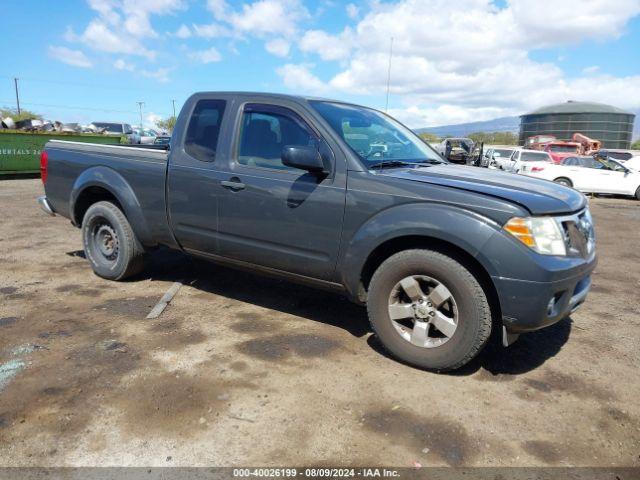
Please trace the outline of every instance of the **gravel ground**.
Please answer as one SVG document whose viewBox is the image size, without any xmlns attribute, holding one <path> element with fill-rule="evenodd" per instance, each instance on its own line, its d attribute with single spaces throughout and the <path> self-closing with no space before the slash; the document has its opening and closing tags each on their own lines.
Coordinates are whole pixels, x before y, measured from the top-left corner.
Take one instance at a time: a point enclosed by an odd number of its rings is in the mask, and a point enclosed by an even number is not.
<svg viewBox="0 0 640 480">
<path fill-rule="evenodd" d="M 569 319 L 541 331 L 523 336 L 511 348 L 490 350 L 463 370 L 447 376 L 424 372 L 387 359 L 369 328 L 365 310 L 334 294 L 209 265 L 174 252 L 156 251 L 143 275 L 120 284 L 95 277 L 82 254 L 80 232 L 61 217 L 49 218 L 40 211 L 34 199 L 43 191 L 39 180 L 0 180 L 0 202 L 3 218 L 0 224 L 0 458 L 2 466 L 195 465 L 361 465 L 410 466 L 416 461 L 426 466 L 640 466 L 639 340 L 640 310 L 640 201 L 596 197 L 591 202 L 597 229 L 600 262 L 593 278 L 593 289 L 585 305 Z M 175 280 L 185 283 L 164 313 L 153 321 L 144 318 Z"/>
</svg>

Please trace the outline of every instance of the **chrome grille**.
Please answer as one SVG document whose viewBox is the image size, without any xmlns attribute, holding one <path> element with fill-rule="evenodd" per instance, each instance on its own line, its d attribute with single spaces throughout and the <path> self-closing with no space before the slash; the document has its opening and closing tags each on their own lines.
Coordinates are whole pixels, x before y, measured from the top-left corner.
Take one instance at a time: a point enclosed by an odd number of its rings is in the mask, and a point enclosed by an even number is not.
<svg viewBox="0 0 640 480">
<path fill-rule="evenodd" d="M 595 249 L 595 236 L 592 219 L 589 210 L 586 209 L 577 214 L 557 219 L 562 226 L 568 255 L 573 256 L 579 256 L 585 258 L 589 257 Z"/>
</svg>

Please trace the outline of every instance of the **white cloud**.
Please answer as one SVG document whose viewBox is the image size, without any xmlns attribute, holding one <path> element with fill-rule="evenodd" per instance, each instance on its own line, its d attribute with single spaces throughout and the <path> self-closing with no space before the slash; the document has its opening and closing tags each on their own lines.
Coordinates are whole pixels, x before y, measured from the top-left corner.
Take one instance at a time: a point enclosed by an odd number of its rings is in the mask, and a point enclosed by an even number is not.
<svg viewBox="0 0 640 480">
<path fill-rule="evenodd" d="M 75 50 L 61 46 L 49 46 L 48 50 L 49 56 L 66 64 L 83 68 L 89 68 L 93 66 L 92 62 L 89 59 L 81 50 Z"/>
<path fill-rule="evenodd" d="M 158 122 L 162 120 L 164 118 L 162 116 L 153 112 L 149 112 L 151 113 L 146 114 L 144 118 L 145 121 L 145 125 L 149 125 L 154 128 L 158 128 L 157 127 Z"/>
<path fill-rule="evenodd" d="M 169 80 L 169 74 L 173 68 L 166 67 L 162 67 L 164 68 L 159 68 L 155 70 L 140 70 L 140 74 L 145 77 L 153 79 L 161 83 L 167 83 Z"/>
<path fill-rule="evenodd" d="M 283 80 L 285 86 L 300 93 L 317 93 L 326 91 L 328 88 L 322 81 L 311 72 L 313 65 L 311 64 L 286 64 L 276 70 Z"/>
<path fill-rule="evenodd" d="M 229 25 L 237 35 L 241 36 L 245 35 L 262 37 L 277 35 L 278 37 L 291 38 L 297 33 L 299 23 L 311 16 L 300 0 L 260 0 L 243 4 L 241 10 L 232 10 L 224 0 L 209 0 L 207 4 L 208 9 L 213 13 L 215 19 Z"/>
<path fill-rule="evenodd" d="M 205 50 L 197 51 L 189 53 L 189 57 L 193 60 L 197 61 L 201 63 L 206 64 L 220 61 L 222 58 L 218 50 L 214 47 Z"/>
<path fill-rule="evenodd" d="M 345 9 L 347 14 L 349 18 L 354 19 L 358 17 L 359 13 L 359 9 L 355 4 L 351 3 L 350 3 L 346 5 Z"/>
<path fill-rule="evenodd" d="M 227 14 L 228 8 L 229 8 L 225 0 L 207 0 L 207 9 L 213 13 L 215 19 L 220 19 L 224 18 Z"/>
<path fill-rule="evenodd" d="M 192 25 L 193 35 L 204 38 L 213 38 L 226 36 L 230 36 L 231 34 L 230 30 L 222 25 L 215 23 L 209 24 L 196 24 Z"/>
<path fill-rule="evenodd" d="M 135 66 L 133 64 L 126 62 L 124 59 L 120 58 L 114 62 L 113 66 L 118 70 L 132 71 L 135 70 Z"/>
<path fill-rule="evenodd" d="M 92 20 L 80 37 L 83 43 L 92 49 L 109 53 L 125 54 L 132 55 L 144 56 L 148 58 L 155 58 L 155 52 L 146 48 L 139 40 L 123 34 L 114 30 L 99 20 Z"/>
<path fill-rule="evenodd" d="M 173 33 L 173 37 L 174 36 L 181 39 L 186 39 L 191 37 L 192 35 L 191 31 L 187 25 L 183 24 L 175 31 L 177 32 Z"/>
<path fill-rule="evenodd" d="M 144 40 L 159 37 L 151 23 L 151 17 L 172 14 L 186 7 L 186 0 L 87 0 L 89 7 L 98 14 L 87 24 L 81 34 L 76 34 L 72 28 L 68 27 L 64 35 L 65 40 L 71 43 L 81 43 L 91 49 L 112 54 L 143 56 L 151 60 L 155 58 L 156 52 L 145 46 Z"/>
<path fill-rule="evenodd" d="M 277 38 L 270 41 L 265 44 L 265 49 L 270 53 L 277 56 L 281 57 L 285 57 L 289 54 L 290 48 L 290 43 L 282 38 Z"/>
<path fill-rule="evenodd" d="M 588 38 L 602 39 L 619 37 L 624 31 L 624 26 L 630 18 L 640 13 L 640 0 L 590 0 L 586 2 L 579 0 L 565 0 L 558 2 L 554 2 L 552 6 L 543 6 L 539 0 L 510 0 L 508 12 L 517 26 L 523 46 L 534 44 L 538 46 L 565 44 L 572 44 Z"/>
<path fill-rule="evenodd" d="M 605 0 L 592 0 L 586 5 L 580 0 L 565 0 L 552 8 L 543 8 L 538 0 L 511 0 L 502 8 L 488 0 L 404 0 L 392 3 L 371 1 L 368 13 L 351 29 L 335 34 L 320 30 L 307 30 L 299 43 L 300 50 L 326 61 L 339 61 L 339 72 L 328 78 L 319 78 L 309 64 L 288 64 L 278 70 L 286 86 L 294 90 L 340 92 L 383 96 L 386 89 L 390 41 L 393 36 L 391 80 L 392 103 L 407 105 L 398 114 L 409 122 L 441 123 L 484 119 L 496 116 L 517 114 L 547 103 L 577 99 L 600 101 L 630 108 L 640 106 L 639 77 L 618 78 L 599 74 L 597 69 L 586 69 L 584 78 L 569 78 L 556 64 L 533 61 L 528 53 L 533 49 L 576 44 L 588 38 L 599 41 L 621 35 L 628 20 L 640 13 L 640 0 L 621 0 L 615 3 Z"/>
<path fill-rule="evenodd" d="M 600 67 L 596 65 L 595 65 L 584 68 L 582 71 L 585 74 L 592 74 L 597 73 L 600 69 Z"/>
<path fill-rule="evenodd" d="M 328 34 L 321 30 L 309 30 L 304 34 L 299 43 L 299 47 L 301 51 L 309 53 L 315 53 L 319 55 L 321 59 L 326 61 L 346 59 L 350 54 L 352 39 L 352 31 L 347 28 L 337 36 Z"/>
<path fill-rule="evenodd" d="M 103 20 L 110 24 L 114 25 L 120 23 L 120 15 L 117 13 L 118 3 L 116 0 L 88 0 L 88 3 L 91 9 L 95 10 Z"/>
</svg>

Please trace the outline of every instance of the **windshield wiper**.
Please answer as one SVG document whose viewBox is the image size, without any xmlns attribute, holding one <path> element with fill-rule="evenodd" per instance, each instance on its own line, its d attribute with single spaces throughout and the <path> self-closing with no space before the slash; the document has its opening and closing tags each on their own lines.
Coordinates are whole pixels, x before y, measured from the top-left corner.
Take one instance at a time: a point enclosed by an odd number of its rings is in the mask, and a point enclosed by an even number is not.
<svg viewBox="0 0 640 480">
<path fill-rule="evenodd" d="M 434 165 L 446 163 L 436 159 L 429 159 L 417 161 L 408 161 L 400 160 L 394 159 L 396 160 L 387 160 L 383 161 L 373 164 L 370 168 L 372 169 L 379 168 L 381 169 L 387 167 L 417 166 Z"/>
<path fill-rule="evenodd" d="M 427 159 L 425 160 L 421 160 L 413 163 L 424 165 L 424 164 L 433 165 L 443 164 L 447 162 L 435 159 Z"/>
<path fill-rule="evenodd" d="M 419 162 L 410 162 L 399 160 L 386 160 L 374 164 L 369 168 L 373 169 L 377 168 L 381 169 L 387 167 L 393 167 L 410 166 L 419 164 Z"/>
</svg>

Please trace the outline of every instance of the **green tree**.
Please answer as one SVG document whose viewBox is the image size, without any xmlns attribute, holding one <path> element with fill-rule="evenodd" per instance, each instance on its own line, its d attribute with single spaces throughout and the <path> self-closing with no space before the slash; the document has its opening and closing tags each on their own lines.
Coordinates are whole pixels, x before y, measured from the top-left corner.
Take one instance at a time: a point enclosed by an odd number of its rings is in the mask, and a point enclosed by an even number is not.
<svg viewBox="0 0 640 480">
<path fill-rule="evenodd" d="M 172 133 L 174 127 L 177 119 L 173 116 L 171 116 L 171 117 L 157 121 L 156 124 L 160 129 L 168 131 L 170 133 Z"/>
<path fill-rule="evenodd" d="M 440 142 L 440 138 L 434 134 L 429 132 L 423 132 L 418 134 L 419 137 L 426 143 L 436 143 Z"/>
<path fill-rule="evenodd" d="M 6 107 L 2 107 L 0 110 L 0 117 L 4 118 L 9 117 L 16 121 L 31 119 L 42 119 L 42 115 L 32 112 L 28 110 L 21 109 L 20 115 L 17 113 L 17 109 Z"/>
<path fill-rule="evenodd" d="M 475 142 L 482 142 L 486 144 L 503 145 L 518 145 L 518 136 L 511 132 L 476 132 L 469 135 L 469 137 Z"/>
<path fill-rule="evenodd" d="M 633 150 L 640 150 L 640 139 L 639 139 L 632 143 L 630 148 Z"/>
</svg>

